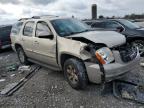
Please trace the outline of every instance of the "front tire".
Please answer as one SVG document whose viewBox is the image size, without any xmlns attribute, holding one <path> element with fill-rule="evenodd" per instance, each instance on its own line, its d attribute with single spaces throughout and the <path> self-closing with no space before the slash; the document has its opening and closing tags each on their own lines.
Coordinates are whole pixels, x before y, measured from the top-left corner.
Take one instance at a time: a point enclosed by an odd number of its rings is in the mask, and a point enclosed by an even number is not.
<svg viewBox="0 0 144 108">
<path fill-rule="evenodd" d="M 133 45 L 139 48 L 139 52 L 141 57 L 144 57 L 144 40 L 136 40 L 132 42 L 132 46 Z"/>
<path fill-rule="evenodd" d="M 28 65 L 29 63 L 25 54 L 23 48 L 19 47 L 18 46 L 17 51 L 18 58 L 21 64 Z"/>
<path fill-rule="evenodd" d="M 84 63 L 77 59 L 72 58 L 67 60 L 66 61 L 64 64 L 64 66 L 63 70 L 64 68 L 64 73 L 66 78 L 68 82 L 71 86 L 72 88 L 77 89 L 82 89 L 86 88 L 88 82 L 88 78 L 86 73 L 86 69 L 85 68 Z"/>
</svg>

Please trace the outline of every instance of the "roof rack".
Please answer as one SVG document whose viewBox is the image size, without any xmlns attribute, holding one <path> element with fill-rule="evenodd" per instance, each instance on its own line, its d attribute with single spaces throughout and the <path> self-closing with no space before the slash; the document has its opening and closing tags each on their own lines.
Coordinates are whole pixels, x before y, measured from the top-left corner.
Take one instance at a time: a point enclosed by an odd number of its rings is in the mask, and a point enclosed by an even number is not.
<svg viewBox="0 0 144 108">
<path fill-rule="evenodd" d="M 51 15 L 44 15 L 42 16 L 33 16 L 32 18 L 40 19 L 41 18 L 48 18 L 57 17 L 59 16 Z"/>
<path fill-rule="evenodd" d="M 32 18 L 22 18 L 17 21 L 19 21 L 31 19 Z"/>
<path fill-rule="evenodd" d="M 36 19 L 40 19 L 40 16 L 34 16 L 31 18 Z"/>
<path fill-rule="evenodd" d="M 42 16 L 34 16 L 30 18 L 22 18 L 17 21 L 19 21 L 31 19 L 35 19 L 46 18 L 50 18 L 57 17 L 59 16 L 51 15 L 44 15 Z"/>
</svg>

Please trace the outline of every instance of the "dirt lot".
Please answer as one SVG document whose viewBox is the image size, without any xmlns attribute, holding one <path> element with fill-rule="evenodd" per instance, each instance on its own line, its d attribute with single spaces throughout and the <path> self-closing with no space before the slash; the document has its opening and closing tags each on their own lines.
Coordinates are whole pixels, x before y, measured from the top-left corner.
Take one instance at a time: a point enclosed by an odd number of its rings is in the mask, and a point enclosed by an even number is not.
<svg viewBox="0 0 144 108">
<path fill-rule="evenodd" d="M 87 88 L 86 90 L 81 91 L 77 91 L 71 88 L 65 80 L 62 73 L 60 72 L 55 72 L 45 68 L 41 68 L 27 83 L 16 92 L 13 96 L 7 97 L 1 96 L 0 103 L 0 107 L 3 108 L 144 108 L 144 105 L 129 101 L 116 99 L 112 94 L 113 93 L 109 92 L 104 96 L 101 95 L 101 87 L 100 85 L 90 84 Z M 10 51 L 5 51 L 0 53 L 0 67 L 3 66 L 14 63 L 18 63 L 17 57 L 15 53 L 13 51 L 9 50 Z M 137 69 L 133 70 L 133 76 L 138 78 L 139 79 L 143 79 L 144 73 L 144 68 L 143 68 L 139 66 Z M 0 74 L 2 73 L 1 71 Z"/>
</svg>

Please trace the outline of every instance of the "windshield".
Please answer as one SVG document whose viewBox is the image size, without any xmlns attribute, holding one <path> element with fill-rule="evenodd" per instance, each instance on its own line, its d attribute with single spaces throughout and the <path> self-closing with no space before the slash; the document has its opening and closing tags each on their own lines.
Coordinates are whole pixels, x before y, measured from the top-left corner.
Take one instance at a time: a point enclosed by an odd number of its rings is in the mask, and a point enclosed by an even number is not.
<svg viewBox="0 0 144 108">
<path fill-rule="evenodd" d="M 134 23 L 131 22 L 127 20 L 120 20 L 120 22 L 129 28 L 134 29 L 141 28 L 139 26 Z"/>
<path fill-rule="evenodd" d="M 52 20 L 51 22 L 54 28 L 58 34 L 59 35 L 63 37 L 63 36 L 67 36 L 79 33 L 86 32 L 90 30 L 90 27 L 85 24 L 82 22 L 76 19 L 74 19 L 70 18 L 72 19 L 60 19 Z"/>
</svg>

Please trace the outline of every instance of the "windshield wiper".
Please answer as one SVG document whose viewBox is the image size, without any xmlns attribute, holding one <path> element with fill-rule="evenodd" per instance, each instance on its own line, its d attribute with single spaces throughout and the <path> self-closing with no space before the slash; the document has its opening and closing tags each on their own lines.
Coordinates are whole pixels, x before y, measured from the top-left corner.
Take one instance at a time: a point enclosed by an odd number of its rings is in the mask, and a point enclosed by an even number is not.
<svg viewBox="0 0 144 108">
<path fill-rule="evenodd" d="M 87 29 L 79 32 L 75 32 L 75 34 L 80 33 L 91 31 L 90 29 Z"/>
<path fill-rule="evenodd" d="M 63 35 L 64 36 L 68 36 L 76 34 L 78 32 L 72 32 L 68 33 Z"/>
<path fill-rule="evenodd" d="M 88 29 L 85 30 L 77 32 L 71 32 L 67 34 L 63 35 L 63 36 L 67 36 L 76 34 L 85 32 L 92 31 Z"/>
<path fill-rule="evenodd" d="M 81 33 L 91 31 L 87 29 L 87 30 L 82 31 L 78 32 L 75 33 Z"/>
</svg>

